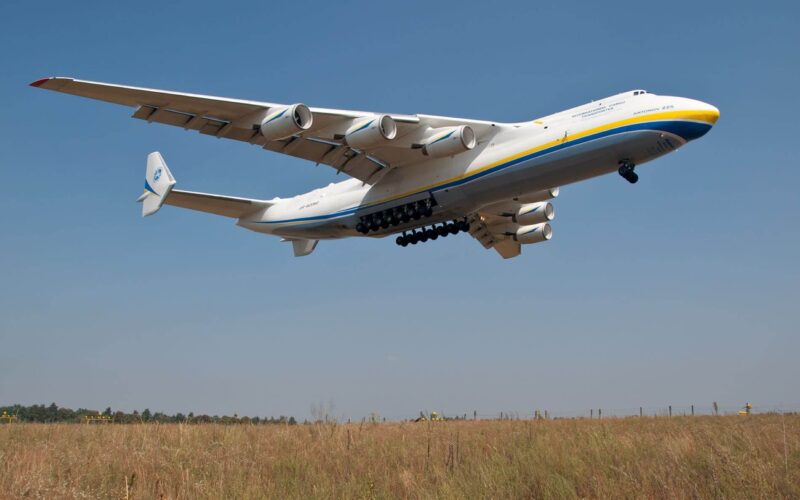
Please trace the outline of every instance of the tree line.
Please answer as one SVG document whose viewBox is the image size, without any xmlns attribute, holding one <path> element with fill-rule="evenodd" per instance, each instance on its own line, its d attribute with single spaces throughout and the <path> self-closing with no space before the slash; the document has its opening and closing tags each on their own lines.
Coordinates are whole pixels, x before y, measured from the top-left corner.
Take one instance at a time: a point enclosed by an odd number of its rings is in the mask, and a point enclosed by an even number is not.
<svg viewBox="0 0 800 500">
<path fill-rule="evenodd" d="M 4 414 L 15 417 L 15 421 L 20 422 L 54 423 L 55 422 L 82 423 L 87 421 L 87 417 L 108 417 L 104 419 L 95 419 L 100 421 L 106 420 L 115 423 L 141 423 L 145 422 L 168 423 L 209 423 L 232 424 L 284 424 L 293 425 L 297 423 L 293 416 L 266 417 L 257 417 L 240 416 L 196 415 L 192 412 L 185 414 L 179 412 L 172 415 L 161 412 L 152 412 L 148 408 L 140 412 L 136 410 L 129 413 L 118 410 L 114 411 L 109 407 L 103 411 L 81 408 L 75 410 L 58 406 L 52 402 L 48 407 L 43 404 L 27 406 L 20 405 L 0 406 L 0 415 Z"/>
</svg>

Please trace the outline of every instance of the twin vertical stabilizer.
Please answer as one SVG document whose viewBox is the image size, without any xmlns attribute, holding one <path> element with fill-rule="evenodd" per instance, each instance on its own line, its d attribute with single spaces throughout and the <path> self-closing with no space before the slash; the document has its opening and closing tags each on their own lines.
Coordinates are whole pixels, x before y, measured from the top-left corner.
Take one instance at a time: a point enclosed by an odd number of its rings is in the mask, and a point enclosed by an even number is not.
<svg viewBox="0 0 800 500">
<path fill-rule="evenodd" d="M 137 201 L 143 203 L 142 215 L 145 216 L 151 215 L 158 211 L 164 203 L 176 182 L 168 168 L 163 158 L 159 152 L 153 152 L 148 155 L 147 162 L 144 186 L 144 192 Z"/>
</svg>

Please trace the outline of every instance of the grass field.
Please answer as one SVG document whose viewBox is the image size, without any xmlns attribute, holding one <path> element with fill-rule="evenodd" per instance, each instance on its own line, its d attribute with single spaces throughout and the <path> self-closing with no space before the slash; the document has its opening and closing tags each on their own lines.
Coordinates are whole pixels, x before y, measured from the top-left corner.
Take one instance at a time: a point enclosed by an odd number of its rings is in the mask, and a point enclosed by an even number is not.
<svg viewBox="0 0 800 500">
<path fill-rule="evenodd" d="M 714 417 L 636 418 L 593 420 L 422 422 L 418 423 L 271 425 L 151 424 L 113 425 L 46 424 L 12 424 L 0 426 L 0 497 L 165 498 L 376 498 L 397 497 L 492 498 L 655 497 L 800 498 L 800 415 L 755 415 Z"/>
</svg>

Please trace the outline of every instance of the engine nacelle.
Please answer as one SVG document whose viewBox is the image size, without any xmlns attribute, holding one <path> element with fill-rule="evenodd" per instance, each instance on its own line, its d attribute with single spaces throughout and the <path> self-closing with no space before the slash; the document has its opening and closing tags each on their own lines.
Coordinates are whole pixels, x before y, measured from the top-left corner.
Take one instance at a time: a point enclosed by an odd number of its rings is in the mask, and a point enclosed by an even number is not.
<svg viewBox="0 0 800 500">
<path fill-rule="evenodd" d="M 541 223 L 543 224 L 538 224 L 519 227 L 513 237 L 514 240 L 522 244 L 532 244 L 550 240 L 552 237 L 552 229 L 549 223 Z"/>
<path fill-rule="evenodd" d="M 379 146 L 386 142 L 394 139 L 397 134 L 397 127 L 395 122 L 389 115 L 380 115 L 371 118 L 361 119 L 348 130 L 345 135 L 345 141 L 349 146 L 360 149 L 367 149 Z"/>
<path fill-rule="evenodd" d="M 428 143 L 424 144 L 422 150 L 423 154 L 432 157 L 443 157 L 455 155 L 472 149 L 476 146 L 477 142 L 475 134 L 472 128 L 466 125 L 462 125 L 448 129 L 439 129 Z"/>
<path fill-rule="evenodd" d="M 514 200 L 520 203 L 525 204 L 541 202 L 549 200 L 557 197 L 559 193 L 559 187 L 555 187 L 553 188 L 547 189 L 530 193 L 514 198 Z"/>
<path fill-rule="evenodd" d="M 523 204 L 516 213 L 512 217 L 513 221 L 521 225 L 530 225 L 542 223 L 554 220 L 554 208 L 551 202 L 541 202 L 539 203 Z"/>
<path fill-rule="evenodd" d="M 280 140 L 309 129 L 313 122 L 313 115 L 308 107 L 303 104 L 295 104 L 284 108 L 276 110 L 268 115 L 262 122 L 259 128 L 261 134 L 268 140 Z"/>
</svg>

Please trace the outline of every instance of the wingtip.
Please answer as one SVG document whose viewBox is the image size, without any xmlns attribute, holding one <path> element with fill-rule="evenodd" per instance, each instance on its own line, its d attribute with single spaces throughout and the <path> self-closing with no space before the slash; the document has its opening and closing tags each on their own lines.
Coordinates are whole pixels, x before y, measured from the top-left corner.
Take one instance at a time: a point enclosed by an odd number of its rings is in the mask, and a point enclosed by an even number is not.
<svg viewBox="0 0 800 500">
<path fill-rule="evenodd" d="M 39 87 L 43 85 L 46 82 L 50 80 L 55 77 L 48 77 L 40 79 L 39 79 L 29 84 L 30 86 L 35 87 Z"/>
</svg>

